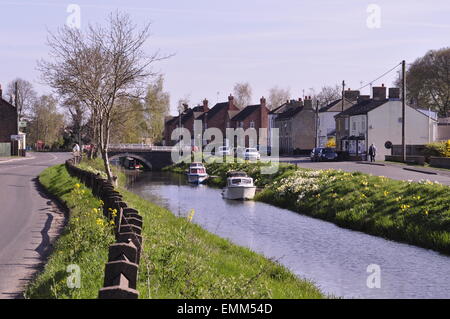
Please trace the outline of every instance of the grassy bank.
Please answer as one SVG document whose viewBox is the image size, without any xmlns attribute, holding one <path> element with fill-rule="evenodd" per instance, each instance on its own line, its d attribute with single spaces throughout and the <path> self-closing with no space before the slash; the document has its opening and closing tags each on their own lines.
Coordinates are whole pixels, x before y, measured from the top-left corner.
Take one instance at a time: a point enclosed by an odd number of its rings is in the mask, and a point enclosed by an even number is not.
<svg viewBox="0 0 450 319">
<path fill-rule="evenodd" d="M 323 294 L 310 282 L 298 278 L 281 265 L 253 252 L 210 233 L 195 225 L 195 212 L 186 212 L 186 217 L 177 217 L 169 211 L 153 204 L 120 187 L 120 190 L 129 206 L 138 209 L 144 220 L 143 238 L 144 244 L 140 267 L 138 288 L 141 298 L 324 298 Z M 40 178 L 52 193 L 66 201 L 72 212 L 68 227 L 59 241 L 44 271 L 28 289 L 27 293 L 28 297 L 53 298 L 95 298 L 102 284 L 104 265 L 107 258 L 107 247 L 113 240 L 106 225 L 97 229 L 97 216 L 91 217 L 99 203 L 88 190 L 74 186 L 78 181 L 70 177 L 63 166 L 59 165 L 44 171 Z M 81 267 L 82 289 L 68 289 L 66 283 L 67 273 L 65 272 L 67 265 L 73 263 Z M 101 162 L 83 162 L 83 167 L 92 170 L 101 169 Z M 93 240 L 96 230 L 105 237 Z M 78 199 L 82 194 L 83 200 Z"/>
<path fill-rule="evenodd" d="M 225 180 L 226 172 L 230 170 L 244 170 L 255 179 L 257 186 L 264 187 L 263 191 L 258 194 L 255 199 L 304 214 L 332 222 L 342 227 L 360 231 L 390 239 L 408 243 L 450 254 L 450 187 L 427 181 L 417 183 L 393 180 L 388 178 L 369 175 L 357 172 L 351 173 L 336 170 L 316 171 L 298 168 L 294 165 L 280 164 L 280 169 L 273 175 L 261 175 L 260 170 L 262 163 L 224 164 L 213 163 L 206 165 L 209 174 L 219 176 L 211 181 L 212 185 L 223 186 Z M 173 165 L 168 170 L 176 172 L 182 172 L 187 168 L 186 164 Z"/>
<path fill-rule="evenodd" d="M 28 287 L 25 293 L 27 298 L 96 298 L 99 290 L 103 284 L 104 265 L 107 260 L 108 246 L 115 241 L 111 228 L 103 217 L 101 211 L 101 202 L 93 196 L 91 192 L 75 178 L 70 177 L 64 165 L 57 165 L 43 171 L 39 177 L 40 182 L 54 195 L 64 201 L 70 210 L 70 216 L 64 229 L 44 270 Z M 67 268 L 70 264 L 80 266 L 81 280 L 81 285 L 79 289 L 70 289 L 67 284 L 68 275 Z"/>
</svg>

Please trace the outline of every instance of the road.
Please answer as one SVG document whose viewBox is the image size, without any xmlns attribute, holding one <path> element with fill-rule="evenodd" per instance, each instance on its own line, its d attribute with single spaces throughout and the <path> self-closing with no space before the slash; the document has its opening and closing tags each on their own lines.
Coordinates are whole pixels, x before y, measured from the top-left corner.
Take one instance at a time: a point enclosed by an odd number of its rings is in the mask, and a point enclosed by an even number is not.
<svg viewBox="0 0 450 319">
<path fill-rule="evenodd" d="M 65 219 L 63 213 L 54 202 L 44 195 L 36 182 L 38 174 L 47 167 L 63 162 L 71 155 L 67 153 L 30 153 L 30 158 L 6 160 L 0 161 L 0 298 L 21 298 L 25 286 L 33 276 L 42 266 L 48 254 L 51 244 L 63 226 Z"/>
<path fill-rule="evenodd" d="M 419 181 L 425 179 L 432 181 L 436 181 L 442 184 L 450 185 L 450 172 L 434 170 L 439 175 L 434 175 L 418 172 L 405 170 L 403 168 L 408 166 L 393 164 L 386 164 L 385 166 L 364 164 L 356 162 L 311 162 L 309 157 L 281 157 L 279 161 L 295 164 L 301 167 L 315 169 L 341 169 L 345 171 L 352 172 L 357 171 L 378 176 L 383 176 L 398 180 L 406 180 Z M 412 169 L 419 168 L 411 166 Z"/>
</svg>

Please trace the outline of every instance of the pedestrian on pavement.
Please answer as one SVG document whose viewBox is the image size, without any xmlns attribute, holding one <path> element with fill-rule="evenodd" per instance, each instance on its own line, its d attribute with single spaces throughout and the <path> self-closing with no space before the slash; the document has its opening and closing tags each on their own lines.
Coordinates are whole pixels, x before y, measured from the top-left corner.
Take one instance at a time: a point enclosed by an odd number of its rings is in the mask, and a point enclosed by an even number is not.
<svg viewBox="0 0 450 319">
<path fill-rule="evenodd" d="M 75 143 L 72 150 L 76 165 L 77 164 L 79 163 L 81 159 L 80 146 L 76 143 Z"/>
<path fill-rule="evenodd" d="M 375 162 L 376 152 L 377 150 L 374 144 L 372 143 L 369 148 L 369 154 L 370 160 L 371 162 Z"/>
</svg>

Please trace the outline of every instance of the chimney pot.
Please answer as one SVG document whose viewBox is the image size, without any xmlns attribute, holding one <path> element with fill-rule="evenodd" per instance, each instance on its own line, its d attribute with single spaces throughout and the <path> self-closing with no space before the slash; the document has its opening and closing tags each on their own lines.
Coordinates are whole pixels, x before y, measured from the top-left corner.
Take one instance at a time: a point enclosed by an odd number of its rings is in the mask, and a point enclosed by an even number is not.
<svg viewBox="0 0 450 319">
<path fill-rule="evenodd" d="M 381 87 L 373 87 L 373 100 L 381 101 L 386 99 L 386 88 L 383 84 Z"/>
</svg>

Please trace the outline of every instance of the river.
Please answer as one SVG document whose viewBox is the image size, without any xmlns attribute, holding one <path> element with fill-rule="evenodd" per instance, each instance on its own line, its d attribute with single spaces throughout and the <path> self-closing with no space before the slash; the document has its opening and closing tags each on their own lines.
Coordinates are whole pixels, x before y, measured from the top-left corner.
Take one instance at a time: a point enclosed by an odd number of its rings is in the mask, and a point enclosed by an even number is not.
<svg viewBox="0 0 450 319">
<path fill-rule="evenodd" d="M 205 229 L 241 246 L 245 246 L 267 257 L 278 261 L 300 277 L 312 280 L 324 293 L 345 298 L 450 298 L 450 257 L 428 250 L 337 227 L 333 224 L 259 202 L 240 202 L 221 199 L 221 189 L 205 186 L 194 186 L 187 184 L 185 176 L 168 173 L 152 172 L 145 172 L 129 179 L 129 189 L 140 196 L 168 209 L 178 216 L 186 216 L 191 209 L 195 210 L 193 221 Z M 378 275 L 379 281 L 373 279 Z"/>
</svg>

